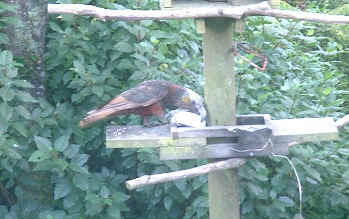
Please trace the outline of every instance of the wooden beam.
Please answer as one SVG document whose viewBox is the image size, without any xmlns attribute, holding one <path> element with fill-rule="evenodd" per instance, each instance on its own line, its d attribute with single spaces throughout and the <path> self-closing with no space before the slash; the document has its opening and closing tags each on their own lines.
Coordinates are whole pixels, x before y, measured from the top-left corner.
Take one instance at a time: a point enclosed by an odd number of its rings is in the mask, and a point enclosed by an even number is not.
<svg viewBox="0 0 349 219">
<path fill-rule="evenodd" d="M 204 90 L 206 103 L 208 111 L 208 124 L 212 126 L 219 125 L 235 125 L 236 121 L 235 116 L 235 79 L 233 71 L 233 53 L 230 51 L 233 46 L 233 20 L 222 18 L 211 18 L 205 20 L 205 27 L 206 31 L 203 38 L 204 73 L 205 79 L 205 88 Z M 209 173 L 208 178 L 209 204 L 209 213 L 210 219 L 240 219 L 240 214 L 237 175 L 235 169 L 230 169 Z M 207 144 L 213 144 L 217 143 L 214 139 L 210 139 Z"/>
<path fill-rule="evenodd" d="M 274 139 L 273 141 L 276 145 L 281 143 L 285 143 L 289 145 L 293 145 L 302 143 L 307 142 L 314 142 L 335 140 L 338 139 L 338 129 L 336 124 L 333 118 L 304 118 L 300 119 L 293 119 L 273 120 L 271 121 L 273 131 Z"/>
<path fill-rule="evenodd" d="M 228 143 L 212 144 L 204 146 L 183 147 L 179 146 L 171 147 L 160 147 L 160 159 L 163 160 L 193 159 L 200 159 L 231 158 L 246 158 L 258 156 L 268 156 L 273 154 L 277 154 L 284 155 L 288 154 L 288 145 L 284 143 L 285 144 L 279 144 L 275 147 L 267 142 L 265 145 L 261 145 L 257 148 L 245 149 L 240 149 L 238 144 L 234 143 Z"/>
<path fill-rule="evenodd" d="M 239 131 L 242 130 L 248 130 L 253 131 L 262 130 L 266 128 L 268 128 L 264 125 L 243 125 L 239 126 L 215 126 L 202 128 L 180 127 L 175 127 L 171 128 L 171 134 L 174 139 L 189 138 L 221 138 L 238 137 L 239 135 Z"/>
<path fill-rule="evenodd" d="M 196 32 L 200 34 L 204 34 L 205 32 L 205 20 L 203 19 L 195 19 L 195 22 Z"/>
<path fill-rule="evenodd" d="M 149 128 L 145 128 L 141 126 L 108 126 L 106 129 L 106 148 L 127 148 L 150 147 L 166 147 L 175 145 L 180 146 L 192 146 L 190 145 L 198 146 L 202 146 L 207 145 L 206 138 L 199 138 L 177 139 L 173 139 L 170 134 L 170 125 L 166 125 L 162 126 L 158 126 Z"/>
</svg>

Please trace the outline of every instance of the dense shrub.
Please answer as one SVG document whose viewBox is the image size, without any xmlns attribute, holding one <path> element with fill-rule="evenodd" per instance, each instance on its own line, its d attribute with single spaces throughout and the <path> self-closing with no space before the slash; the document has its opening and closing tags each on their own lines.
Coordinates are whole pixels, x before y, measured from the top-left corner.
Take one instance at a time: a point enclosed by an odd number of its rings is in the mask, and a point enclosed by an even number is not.
<svg viewBox="0 0 349 219">
<path fill-rule="evenodd" d="M 18 218 L 63 219 L 90 218 L 208 218 L 207 187 L 207 178 L 203 176 L 190 180 L 152 186 L 132 192 L 127 191 L 124 186 L 125 180 L 146 174 L 157 173 L 188 168 L 201 164 L 206 161 L 159 161 L 157 151 L 149 149 L 132 150 L 106 149 L 104 142 L 105 137 L 104 130 L 105 122 L 84 130 L 78 128 L 77 123 L 87 111 L 107 101 L 113 96 L 143 80 L 150 79 L 164 79 L 188 86 L 200 93 L 203 89 L 201 37 L 195 33 L 193 21 L 187 20 L 125 22 L 121 21 L 102 21 L 82 16 L 50 16 L 47 38 L 46 59 L 47 79 L 45 84 L 47 92 L 46 99 L 36 99 L 25 91 L 33 86 L 25 80 L 24 67 L 19 57 L 15 57 L 3 47 L 7 42 L 6 36 L 0 33 L 1 52 L 0 57 L 0 166 L 2 173 L 0 179 L 0 212 L 7 219 Z M 267 71 L 259 72 L 237 57 L 234 65 L 237 76 L 238 102 L 237 106 L 239 114 L 269 113 L 276 119 L 284 118 L 342 116 L 348 103 L 344 99 L 347 93 L 342 90 L 348 83 L 345 78 L 345 41 L 340 41 L 329 33 L 323 33 L 317 24 L 269 18 L 252 17 L 247 20 L 246 31 L 236 38 L 258 48 L 268 57 Z M 343 134 L 340 141 L 298 145 L 291 149 L 290 157 L 297 169 L 303 185 L 303 213 L 306 218 L 344 218 L 348 213 L 348 185 L 349 181 L 348 162 L 349 151 L 347 141 L 349 137 Z M 287 161 L 272 157 L 252 159 L 239 170 L 242 218 L 290 218 L 299 212 L 297 181 Z M 157 1 L 79 1 L 61 0 L 57 3 L 79 3 L 92 4 L 102 7 L 121 10 L 125 8 L 144 9 L 157 7 Z M 113 120 L 113 124 L 136 124 L 140 120 L 134 116 L 124 116 Z M 261 61 L 251 55 L 245 56 L 257 63 Z M 38 104 L 34 110 L 30 107 L 32 103 Z M 1 28 L 6 24 L 0 19 Z"/>
</svg>

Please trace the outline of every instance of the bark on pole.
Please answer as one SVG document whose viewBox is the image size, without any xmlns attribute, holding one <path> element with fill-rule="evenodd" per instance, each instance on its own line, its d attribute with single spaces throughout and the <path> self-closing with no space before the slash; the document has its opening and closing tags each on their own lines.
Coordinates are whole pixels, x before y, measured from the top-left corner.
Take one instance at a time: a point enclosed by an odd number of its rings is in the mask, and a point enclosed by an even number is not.
<svg viewBox="0 0 349 219">
<path fill-rule="evenodd" d="M 27 71 L 28 79 L 35 86 L 30 92 L 35 97 L 43 97 L 45 94 L 44 84 L 45 78 L 44 56 L 45 44 L 45 39 L 48 19 L 47 4 L 47 0 L 4 0 L 9 4 L 16 6 L 16 13 L 10 12 L 5 16 L 15 17 L 19 24 L 20 25 L 9 25 L 5 31 L 9 39 L 8 49 L 14 54 L 14 56 L 22 58 L 25 62 L 25 66 Z"/>
<path fill-rule="evenodd" d="M 225 18 L 209 18 L 205 20 L 205 33 L 203 39 L 204 66 L 205 86 L 205 96 L 209 117 L 209 125 L 235 125 L 235 79 L 233 71 L 233 55 L 232 51 L 233 43 L 233 19 Z M 240 219 L 238 187 L 236 169 L 229 169 L 210 173 L 208 176 L 209 202 L 210 219 Z M 213 139 L 208 139 L 208 143 L 218 143 Z"/>
</svg>

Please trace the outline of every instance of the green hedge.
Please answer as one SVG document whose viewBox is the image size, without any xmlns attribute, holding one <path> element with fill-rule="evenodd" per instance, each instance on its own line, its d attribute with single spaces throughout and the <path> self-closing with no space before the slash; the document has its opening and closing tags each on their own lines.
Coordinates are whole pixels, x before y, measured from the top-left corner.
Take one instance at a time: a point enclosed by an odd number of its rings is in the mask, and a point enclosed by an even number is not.
<svg viewBox="0 0 349 219">
<path fill-rule="evenodd" d="M 11 52 L 5 50 L 6 36 L 0 34 L 1 51 L 0 58 L 0 165 L 1 174 L 0 184 L 9 194 L 1 192 L 0 212 L 6 219 L 19 218 L 61 219 L 110 218 L 187 218 L 208 218 L 207 180 L 205 176 L 185 181 L 180 181 L 153 186 L 130 192 L 125 189 L 124 181 L 139 176 L 188 168 L 206 163 L 200 160 L 180 161 L 159 161 L 157 151 L 152 149 L 105 149 L 105 122 L 84 130 L 78 129 L 77 124 L 87 111 L 106 102 L 113 96 L 143 80 L 150 79 L 164 79 L 187 85 L 202 94 L 204 80 L 201 45 L 201 36 L 195 33 L 193 21 L 187 20 L 125 22 L 121 21 L 101 21 L 84 16 L 52 15 L 49 21 L 49 29 L 47 35 L 46 61 L 47 77 L 46 83 L 47 99 L 35 99 L 24 91 L 32 86 L 25 79 L 25 68 L 18 57 L 13 57 Z M 247 20 L 246 31 L 236 38 L 259 48 L 268 58 L 267 71 L 259 72 L 237 57 L 234 65 L 237 74 L 238 100 L 237 108 L 240 114 L 261 113 L 270 113 L 274 119 L 304 117 L 342 116 L 347 104 L 344 99 L 347 93 L 342 90 L 348 82 L 342 66 L 345 62 L 343 54 L 347 42 L 338 40 L 328 32 L 324 33 L 317 24 L 270 18 L 252 17 Z M 345 218 L 348 214 L 349 155 L 348 136 L 343 134 L 340 141 L 305 144 L 291 148 L 290 157 L 296 167 L 303 186 L 303 213 L 305 218 Z M 298 213 L 299 199 L 296 179 L 287 161 L 271 157 L 252 159 L 239 170 L 240 181 L 241 211 L 242 218 L 290 218 Z M 78 1 L 62 0 L 57 3 L 85 3 L 113 9 L 131 8 L 136 9 L 157 8 L 157 1 Z M 138 124 L 140 119 L 135 116 L 124 116 L 113 120 L 114 124 Z M 263 61 L 247 53 L 247 57 L 259 65 Z M 27 103 L 38 103 L 38 108 L 31 110 Z M 2 28 L 6 24 L 0 20 Z"/>
</svg>

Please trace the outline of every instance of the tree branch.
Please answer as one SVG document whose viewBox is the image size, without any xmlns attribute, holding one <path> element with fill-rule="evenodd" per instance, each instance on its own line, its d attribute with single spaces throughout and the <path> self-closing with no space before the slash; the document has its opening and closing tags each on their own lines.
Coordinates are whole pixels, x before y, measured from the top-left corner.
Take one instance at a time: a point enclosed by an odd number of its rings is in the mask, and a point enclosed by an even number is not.
<svg viewBox="0 0 349 219">
<path fill-rule="evenodd" d="M 261 3 L 242 6 L 230 7 L 201 7 L 200 10 L 193 10 L 193 8 L 172 10 L 115 10 L 99 8 L 91 5 L 75 4 L 48 4 L 48 14 L 64 14 L 83 15 L 92 16 L 102 20 L 111 20 L 115 19 L 120 20 L 126 20 L 130 21 L 135 20 L 160 19 L 173 19 L 196 18 L 219 17 L 227 17 L 236 19 L 240 19 L 246 16 L 253 15 L 268 16 L 300 20 L 338 24 L 349 24 L 349 16 L 337 15 L 331 15 L 315 13 L 286 10 L 271 9 L 268 2 L 266 1 Z"/>
<path fill-rule="evenodd" d="M 283 10 L 274 9 L 262 10 L 258 9 L 253 11 L 253 10 L 248 11 L 243 15 L 253 15 L 270 16 L 279 18 L 283 18 L 299 20 L 328 23 L 333 24 L 349 24 L 349 16 L 339 15 L 331 15 L 320 13 L 315 13 L 299 11 Z"/>
<path fill-rule="evenodd" d="M 185 179 L 192 178 L 197 176 L 206 174 L 210 172 L 233 168 L 237 168 L 245 163 L 244 159 L 233 158 L 221 161 L 211 163 L 197 167 L 185 170 L 175 171 L 176 172 L 165 173 L 153 175 L 145 175 L 141 177 L 131 180 L 126 181 L 126 187 L 131 190 L 143 187 L 149 185 L 167 182 L 181 179 Z"/>
</svg>

